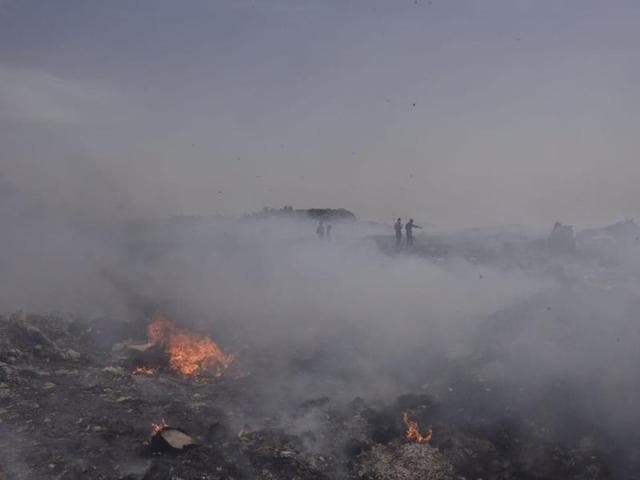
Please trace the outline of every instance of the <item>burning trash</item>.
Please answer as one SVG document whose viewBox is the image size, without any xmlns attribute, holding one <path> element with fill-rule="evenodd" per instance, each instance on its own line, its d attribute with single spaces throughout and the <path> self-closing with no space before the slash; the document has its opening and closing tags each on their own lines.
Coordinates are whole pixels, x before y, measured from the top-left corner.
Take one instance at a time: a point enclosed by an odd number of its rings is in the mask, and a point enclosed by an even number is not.
<svg viewBox="0 0 640 480">
<path fill-rule="evenodd" d="M 145 346 L 161 347 L 169 356 L 169 365 L 171 369 L 186 376 L 195 376 L 205 373 L 209 373 L 216 377 L 221 377 L 235 359 L 235 355 L 231 353 L 226 353 L 210 338 L 204 335 L 192 334 L 176 327 L 174 323 L 158 311 L 147 328 L 148 342 Z M 155 370 L 138 366 L 133 372 L 134 374 L 155 375 Z"/>
<path fill-rule="evenodd" d="M 149 445 L 153 453 L 171 452 L 177 453 L 196 446 L 197 444 L 193 438 L 181 430 L 167 425 L 163 418 L 159 423 L 153 423 L 151 432 L 149 436 Z"/>
<path fill-rule="evenodd" d="M 418 422 L 409 419 L 409 413 L 405 411 L 403 414 L 403 421 L 407 427 L 407 431 L 405 435 L 408 440 L 417 442 L 418 443 L 427 443 L 431 441 L 432 437 L 432 430 L 430 426 L 426 434 L 421 434 L 418 427 Z"/>
<path fill-rule="evenodd" d="M 152 423 L 152 429 L 149 435 L 149 439 L 151 440 L 154 436 L 161 432 L 164 428 L 168 427 L 168 426 L 163 418 L 159 423 Z"/>
<path fill-rule="evenodd" d="M 154 376 L 158 373 L 155 369 L 142 366 L 140 367 L 136 367 L 132 372 L 133 375 L 139 375 Z"/>
</svg>

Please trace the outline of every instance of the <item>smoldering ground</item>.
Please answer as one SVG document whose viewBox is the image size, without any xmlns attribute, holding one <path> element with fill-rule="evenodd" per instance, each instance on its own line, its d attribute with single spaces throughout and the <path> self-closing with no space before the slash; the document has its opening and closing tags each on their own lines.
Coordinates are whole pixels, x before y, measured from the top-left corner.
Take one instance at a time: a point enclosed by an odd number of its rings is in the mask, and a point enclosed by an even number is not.
<svg viewBox="0 0 640 480">
<path fill-rule="evenodd" d="M 481 281 L 477 268 L 460 260 L 441 267 L 419 257 L 407 255 L 389 256 L 382 254 L 368 237 L 369 228 L 351 224 L 336 224 L 331 242 L 315 239 L 314 222 L 276 219 L 261 220 L 197 222 L 181 226 L 176 238 L 167 237 L 171 251 L 122 281 L 133 290 L 148 277 L 158 290 L 151 297 L 165 300 L 172 317 L 215 324 L 216 334 L 231 339 L 266 357 L 298 356 L 300 360 L 312 364 L 315 374 L 338 381 L 333 392 L 322 392 L 315 375 L 300 375 L 306 395 L 341 392 L 347 396 L 374 392 L 392 394 L 399 389 L 393 384 L 403 359 L 421 350 L 427 354 L 445 355 L 456 349 L 463 349 L 478 320 L 543 288 L 545 280 L 528 278 L 517 272 L 500 272 L 486 267 Z M 286 375 L 289 391 L 295 384 L 292 376 Z"/>
<path fill-rule="evenodd" d="M 387 404 L 403 393 L 418 392 L 497 421 L 515 416 L 543 418 L 555 437 L 570 445 L 582 442 L 615 442 L 636 438 L 638 385 L 635 365 L 638 360 L 636 314 L 639 308 L 636 246 L 627 244 L 616 261 L 592 248 L 588 254 L 553 255 L 541 248 L 540 238 L 524 232 L 515 247 L 512 234 L 497 232 L 490 239 L 469 233 L 440 236 L 437 241 L 455 245 L 461 237 L 473 256 L 461 250 L 445 256 L 420 255 L 409 251 L 386 251 L 376 239 L 392 239 L 386 226 L 357 223 L 335 223 L 331 241 L 316 239 L 314 221 L 275 216 L 267 219 L 241 218 L 162 217 L 89 221 L 63 210 L 25 203 L 26 196 L 18 189 L 5 189 L 13 207 L 2 210 L 8 228 L 0 258 L 3 271 L 2 309 L 42 312 L 59 310 L 92 317 L 126 319 L 141 336 L 153 310 L 162 309 L 182 327 L 210 333 L 224 348 L 238 353 L 240 365 L 254 378 L 253 393 L 260 407 L 245 413 L 236 426 L 263 421 L 268 412 L 279 412 L 280 423 L 292 432 L 321 428 L 314 415 L 287 421 L 287 410 L 305 401 L 325 397 L 344 405 L 357 396 Z M 461 373 L 487 385 L 482 397 L 459 390 L 456 378 Z M 430 236 L 418 237 L 418 245 L 429 244 Z M 110 340 L 114 332 L 103 331 L 100 335 Z M 617 454 L 625 458 L 624 444 Z"/>
</svg>

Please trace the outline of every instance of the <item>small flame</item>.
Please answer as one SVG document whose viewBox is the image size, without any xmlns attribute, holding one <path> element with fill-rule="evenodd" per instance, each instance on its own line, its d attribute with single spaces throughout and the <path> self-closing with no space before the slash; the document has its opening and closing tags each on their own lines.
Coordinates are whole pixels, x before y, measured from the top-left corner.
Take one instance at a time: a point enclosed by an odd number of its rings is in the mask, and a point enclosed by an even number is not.
<svg viewBox="0 0 640 480">
<path fill-rule="evenodd" d="M 142 366 L 138 367 L 136 367 L 132 372 L 132 374 L 137 375 L 155 376 L 157 373 L 155 369 Z"/>
<path fill-rule="evenodd" d="M 235 359 L 235 354 L 226 353 L 209 337 L 191 334 L 178 329 L 173 323 L 162 314 L 157 312 L 148 327 L 148 337 L 150 342 L 163 345 L 170 357 L 169 362 L 172 369 L 186 376 L 196 375 L 205 371 L 211 371 L 216 378 L 222 375 Z"/>
<path fill-rule="evenodd" d="M 150 439 L 162 431 L 168 426 L 163 418 L 159 423 L 152 423 L 152 429 L 149 435 Z"/>
<path fill-rule="evenodd" d="M 156 312 L 153 317 L 152 321 L 147 328 L 148 341 L 156 344 L 165 342 L 167 338 L 175 332 L 176 328 L 174 324 L 160 312 Z"/>
<path fill-rule="evenodd" d="M 429 427 L 427 433 L 423 435 L 419 431 L 418 422 L 409 419 L 409 412 L 403 412 L 403 421 L 407 427 L 406 438 L 411 441 L 415 441 L 418 443 L 427 443 L 431 441 L 433 433 L 431 427 Z"/>
</svg>

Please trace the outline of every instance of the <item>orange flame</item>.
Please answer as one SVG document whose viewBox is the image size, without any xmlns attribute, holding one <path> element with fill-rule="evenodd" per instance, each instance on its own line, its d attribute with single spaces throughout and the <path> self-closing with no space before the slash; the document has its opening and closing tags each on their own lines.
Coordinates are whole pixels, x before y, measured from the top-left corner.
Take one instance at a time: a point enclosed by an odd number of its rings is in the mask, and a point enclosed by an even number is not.
<svg viewBox="0 0 640 480">
<path fill-rule="evenodd" d="M 174 324 L 160 312 L 156 312 L 153 317 L 152 321 L 147 328 L 147 333 L 149 342 L 157 344 L 166 342 L 166 341 L 172 334 L 176 332 L 176 328 Z"/>
<path fill-rule="evenodd" d="M 152 429 L 149 435 L 150 440 L 152 438 L 163 430 L 168 426 L 163 418 L 159 423 L 152 423 Z"/>
<path fill-rule="evenodd" d="M 137 375 L 155 376 L 157 372 L 156 371 L 155 369 L 149 368 L 142 366 L 140 367 L 136 367 L 132 372 L 132 374 Z"/>
<path fill-rule="evenodd" d="M 179 329 L 161 313 L 157 312 L 148 328 L 148 336 L 150 342 L 163 345 L 170 357 L 169 362 L 172 369 L 186 376 L 196 375 L 206 371 L 212 372 L 214 376 L 220 377 L 235 359 L 235 354 L 225 353 L 210 337 L 190 334 Z"/>
<path fill-rule="evenodd" d="M 406 438 L 411 441 L 415 441 L 418 443 L 427 443 L 431 441 L 433 435 L 431 426 L 429 427 L 427 433 L 424 435 L 419 432 L 418 425 L 417 421 L 410 420 L 408 412 L 403 412 L 403 421 L 407 427 Z"/>
</svg>

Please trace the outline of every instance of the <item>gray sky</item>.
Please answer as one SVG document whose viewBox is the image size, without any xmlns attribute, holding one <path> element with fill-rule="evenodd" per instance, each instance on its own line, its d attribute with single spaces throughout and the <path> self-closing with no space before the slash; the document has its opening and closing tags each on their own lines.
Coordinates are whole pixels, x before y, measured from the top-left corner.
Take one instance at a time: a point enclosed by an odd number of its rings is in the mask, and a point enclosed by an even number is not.
<svg viewBox="0 0 640 480">
<path fill-rule="evenodd" d="M 640 208 L 640 128 L 640 1 L 547 0 L 287 1 L 283 0 L 191 1 L 0 0 L 0 174 L 11 182 L 71 209 L 114 203 L 125 210 L 129 204 L 170 213 L 239 214 L 266 206 L 347 207 L 363 218 L 390 221 L 398 215 L 446 226 L 523 223 L 544 225 L 557 219 L 582 225 L 638 215 Z"/>
</svg>

